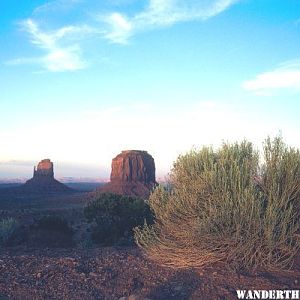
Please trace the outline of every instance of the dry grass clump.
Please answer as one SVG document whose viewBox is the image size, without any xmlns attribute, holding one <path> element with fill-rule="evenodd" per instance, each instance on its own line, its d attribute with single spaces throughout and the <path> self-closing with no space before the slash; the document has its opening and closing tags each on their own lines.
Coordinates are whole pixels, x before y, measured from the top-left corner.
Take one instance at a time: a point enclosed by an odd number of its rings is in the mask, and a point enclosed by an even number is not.
<svg viewBox="0 0 300 300">
<path fill-rule="evenodd" d="M 287 147 L 279 136 L 272 141 L 269 137 L 264 144 L 264 162 L 260 165 L 258 152 L 254 150 L 252 144 L 246 141 L 233 144 L 225 144 L 216 151 L 206 146 L 199 151 L 194 150 L 178 158 L 171 172 L 170 180 L 173 188 L 169 191 L 161 187 L 156 189 L 151 196 L 149 202 L 155 216 L 155 224 L 150 226 L 145 224 L 143 228 L 135 228 L 135 234 L 136 242 L 150 258 L 155 260 L 162 264 L 178 268 L 193 267 L 203 267 L 219 261 L 226 262 L 232 267 L 238 269 L 253 269 L 257 268 L 272 269 L 285 269 L 291 266 L 295 255 L 300 247 L 299 230 L 300 176 L 300 151 Z"/>
</svg>

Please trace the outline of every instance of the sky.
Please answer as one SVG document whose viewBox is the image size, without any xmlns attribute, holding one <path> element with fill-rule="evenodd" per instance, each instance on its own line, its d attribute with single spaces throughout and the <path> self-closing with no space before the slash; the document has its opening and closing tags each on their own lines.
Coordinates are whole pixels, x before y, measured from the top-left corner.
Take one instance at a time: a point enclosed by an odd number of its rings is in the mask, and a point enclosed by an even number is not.
<svg viewBox="0 0 300 300">
<path fill-rule="evenodd" d="M 216 147 L 224 142 L 234 142 L 246 138 L 258 147 L 268 135 L 273 136 L 281 133 L 286 143 L 294 147 L 300 147 L 300 0 L 290 0 L 83 0 L 5 0 L 0 2 L 0 179 L 31 178 L 33 168 L 41 159 L 49 158 L 54 162 L 56 178 L 66 177 L 108 179 L 110 173 L 111 159 L 123 150 L 134 149 L 146 150 L 155 158 L 157 177 L 163 179 L 170 170 L 177 157 L 193 148 L 209 145 Z"/>
</svg>

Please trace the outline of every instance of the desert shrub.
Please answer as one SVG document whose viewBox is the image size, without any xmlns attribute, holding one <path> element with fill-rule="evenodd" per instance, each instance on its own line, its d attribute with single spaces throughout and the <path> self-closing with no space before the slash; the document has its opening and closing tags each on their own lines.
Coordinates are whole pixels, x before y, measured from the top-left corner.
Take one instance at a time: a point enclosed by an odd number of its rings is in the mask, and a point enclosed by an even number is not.
<svg viewBox="0 0 300 300">
<path fill-rule="evenodd" d="M 42 217 L 35 222 L 34 227 L 38 229 L 50 231 L 58 231 L 66 233 L 72 233 L 72 231 L 71 227 L 69 227 L 67 220 L 64 219 L 64 218 L 54 215 L 47 215 Z"/>
<path fill-rule="evenodd" d="M 0 221 L 0 245 L 6 245 L 8 242 L 14 235 L 19 227 L 19 225 L 18 221 L 13 218 L 8 218 Z"/>
<path fill-rule="evenodd" d="M 59 216 L 53 215 L 44 215 L 38 219 L 30 226 L 29 235 L 27 242 L 28 246 L 41 247 L 55 247 L 53 248 L 62 247 L 70 247 L 74 245 L 73 236 L 73 230 L 65 219 Z"/>
<path fill-rule="evenodd" d="M 93 241 L 90 236 L 86 237 L 81 238 L 81 239 L 77 244 L 78 247 L 82 249 L 88 249 L 93 247 Z"/>
<path fill-rule="evenodd" d="M 95 225 L 92 231 L 92 238 L 94 241 L 104 245 L 112 245 L 117 243 L 122 244 L 133 242 L 133 227 L 144 224 L 145 221 L 152 223 L 152 215 L 148 205 L 143 199 L 106 193 L 108 194 L 100 194 L 95 200 L 91 202 L 85 207 L 84 212 L 85 216 L 89 222 L 94 222 Z"/>
<path fill-rule="evenodd" d="M 272 269 L 284 269 L 290 267 L 294 257 L 300 247 L 299 231 L 300 171 L 300 151 L 287 147 L 280 136 L 272 140 L 268 138 L 264 144 L 264 156 L 263 163 L 259 164 L 259 153 L 253 149 L 252 143 L 246 142 L 231 144 L 225 143 L 217 150 L 207 147 L 179 156 L 171 172 L 170 178 L 173 188 L 168 190 L 160 187 L 155 190 L 150 197 L 149 203 L 155 217 L 154 224 L 135 229 L 135 238 L 137 243 L 149 257 L 165 265 L 176 267 L 203 267 L 219 261 L 225 262 L 230 266 L 237 269 L 253 269 L 257 268 Z"/>
</svg>

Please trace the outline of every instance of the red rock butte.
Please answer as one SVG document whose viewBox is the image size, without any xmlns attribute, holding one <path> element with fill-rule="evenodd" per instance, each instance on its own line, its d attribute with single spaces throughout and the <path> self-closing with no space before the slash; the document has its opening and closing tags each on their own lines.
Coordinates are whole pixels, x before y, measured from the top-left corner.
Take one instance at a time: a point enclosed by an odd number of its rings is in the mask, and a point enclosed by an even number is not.
<svg viewBox="0 0 300 300">
<path fill-rule="evenodd" d="M 27 181 L 23 187 L 26 191 L 31 192 L 52 193 L 56 193 L 72 191 L 70 188 L 58 181 L 54 177 L 54 169 L 53 164 L 50 159 L 44 159 L 39 162 L 37 167 L 38 168 L 34 167 L 33 178 Z"/>
<path fill-rule="evenodd" d="M 43 159 L 43 160 L 39 162 L 37 167 L 38 168 L 34 167 L 34 172 L 33 177 L 46 176 L 54 178 L 53 163 L 50 159 Z"/>
<path fill-rule="evenodd" d="M 152 189 L 157 184 L 155 178 L 155 165 L 153 157 L 146 151 L 136 150 L 125 150 L 119 154 L 112 160 L 110 182 L 104 186 L 97 191 L 102 193 L 107 192 L 124 195 L 141 197 L 142 198 L 148 198 Z"/>
</svg>

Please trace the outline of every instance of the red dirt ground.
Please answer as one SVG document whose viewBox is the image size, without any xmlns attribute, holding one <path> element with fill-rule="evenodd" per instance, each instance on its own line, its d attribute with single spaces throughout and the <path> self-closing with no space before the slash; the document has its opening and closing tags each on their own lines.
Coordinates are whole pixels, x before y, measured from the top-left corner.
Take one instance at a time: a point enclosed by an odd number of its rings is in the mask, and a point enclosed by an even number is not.
<svg viewBox="0 0 300 300">
<path fill-rule="evenodd" d="M 20 299 L 24 300 L 41 299 L 66 299 L 79 300 L 92 299 L 123 300 L 127 299 L 134 300 L 143 299 L 160 300 L 229 299 L 237 299 L 236 289 L 299 289 L 300 270 L 298 261 L 296 270 L 286 273 L 237 274 L 224 268 L 219 267 L 203 270 L 175 270 L 159 266 L 143 257 L 140 251 L 136 248 L 119 248 L 69 249 L 28 249 L 20 247 L 0 249 L 0 299 Z"/>
</svg>

